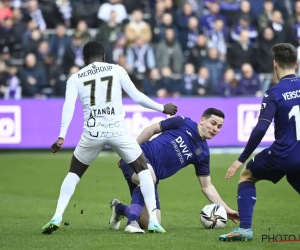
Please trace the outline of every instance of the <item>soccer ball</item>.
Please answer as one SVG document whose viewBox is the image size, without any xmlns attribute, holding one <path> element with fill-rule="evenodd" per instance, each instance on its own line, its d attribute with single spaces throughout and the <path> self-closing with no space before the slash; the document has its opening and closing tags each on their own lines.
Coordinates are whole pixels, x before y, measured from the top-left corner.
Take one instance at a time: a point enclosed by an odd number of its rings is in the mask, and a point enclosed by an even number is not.
<svg viewBox="0 0 300 250">
<path fill-rule="evenodd" d="M 203 226 L 207 229 L 213 229 L 222 228 L 226 225 L 227 219 L 227 215 L 226 211 L 223 206 L 222 206 L 218 204 L 208 204 L 210 205 L 206 205 L 202 210 L 200 214 L 200 220 Z"/>
</svg>

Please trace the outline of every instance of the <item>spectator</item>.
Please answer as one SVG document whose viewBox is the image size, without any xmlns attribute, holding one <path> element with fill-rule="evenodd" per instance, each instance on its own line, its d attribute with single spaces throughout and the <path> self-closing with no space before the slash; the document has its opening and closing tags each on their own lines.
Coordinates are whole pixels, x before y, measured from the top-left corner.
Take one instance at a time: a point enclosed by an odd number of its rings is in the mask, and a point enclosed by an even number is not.
<svg viewBox="0 0 300 250">
<path fill-rule="evenodd" d="M 196 43 L 197 36 L 202 33 L 202 30 L 199 29 L 199 25 L 198 20 L 196 17 L 190 17 L 188 23 L 187 29 L 181 32 L 179 39 L 183 51 L 185 51 L 191 48 L 195 47 Z"/>
<path fill-rule="evenodd" d="M 17 100 L 21 99 L 22 95 L 22 89 L 20 85 L 20 80 L 18 74 L 18 67 L 15 65 L 10 64 L 8 68 L 8 72 L 7 76 L 5 92 L 4 97 L 4 99 L 13 99 Z"/>
<path fill-rule="evenodd" d="M 249 1 L 247 0 L 242 0 L 240 3 L 240 11 L 239 16 L 243 16 L 247 17 L 251 26 L 256 27 L 257 27 L 257 22 L 254 15 L 252 14 L 251 9 L 251 5 Z M 237 19 L 236 21 L 238 21 Z"/>
<path fill-rule="evenodd" d="M 46 78 L 44 70 L 42 67 L 37 65 L 37 63 L 36 56 L 32 53 L 28 53 L 25 58 L 25 62 L 24 66 L 20 71 L 21 87 L 22 85 L 23 95 L 25 97 L 37 97 L 35 98 L 43 97 L 41 93 L 44 86 L 45 88 L 46 84 Z"/>
<path fill-rule="evenodd" d="M 58 10 L 61 14 L 63 21 L 64 25 L 67 27 L 71 27 L 71 20 L 73 12 L 73 8 L 70 0 L 63 0 L 59 1 L 56 1 L 56 2 L 58 9 Z"/>
<path fill-rule="evenodd" d="M 41 32 L 40 29 L 36 29 L 32 31 L 31 35 L 28 40 L 23 46 L 25 49 L 25 53 L 37 53 L 37 49 L 39 45 L 43 40 L 43 37 Z"/>
<path fill-rule="evenodd" d="M 5 47 L 7 47 L 12 51 L 13 48 L 16 40 L 15 35 L 13 28 L 13 22 L 12 18 L 5 18 L 3 22 L 1 27 L 0 25 L 0 50 L 1 50 Z"/>
<path fill-rule="evenodd" d="M 249 33 L 247 30 L 243 30 L 240 34 L 240 39 L 239 41 L 234 43 L 228 52 L 227 60 L 231 68 L 233 68 L 236 73 L 239 73 L 242 65 L 246 63 L 252 64 L 254 61 L 254 50 L 252 46 L 251 45 L 249 37 Z"/>
<path fill-rule="evenodd" d="M 162 22 L 160 25 L 156 25 L 153 29 L 153 35 L 152 42 L 154 43 L 158 43 L 165 38 L 165 30 L 169 28 L 173 30 L 175 32 L 175 36 L 176 38 L 180 37 L 178 35 L 179 33 L 173 21 L 173 16 L 169 13 L 164 13 L 162 17 Z"/>
<path fill-rule="evenodd" d="M 213 85 L 211 81 L 208 68 L 204 67 L 203 67 L 198 70 L 198 74 L 196 79 L 194 80 L 193 85 L 193 93 L 194 95 L 205 96 L 213 95 L 214 93 L 213 89 Z"/>
<path fill-rule="evenodd" d="M 132 69 L 133 74 L 135 74 L 139 80 L 144 78 L 146 73 L 150 70 L 156 66 L 155 57 L 154 52 L 151 46 L 147 43 L 145 43 L 143 37 L 138 37 L 132 47 L 128 49 L 127 54 L 127 62 L 128 66 Z"/>
<path fill-rule="evenodd" d="M 165 67 L 170 67 L 172 72 L 175 73 L 181 73 L 182 71 L 183 59 L 183 55 L 182 50 L 178 41 L 175 36 L 175 33 L 173 29 L 167 28 L 165 31 L 165 39 L 158 44 L 156 51 L 156 58 L 157 66 L 160 70 L 161 69 Z"/>
<path fill-rule="evenodd" d="M 214 23 L 216 19 L 222 19 L 226 27 L 227 23 L 225 17 L 221 14 L 220 13 L 220 6 L 218 2 L 214 1 L 210 3 L 210 14 L 203 17 L 202 18 L 200 23 L 202 28 L 203 28 L 204 32 L 210 32 L 214 27 Z"/>
<path fill-rule="evenodd" d="M 113 44 L 117 41 L 118 35 L 123 33 L 124 31 L 124 27 L 122 23 L 117 23 L 116 18 L 116 12 L 114 11 L 112 11 L 110 15 L 110 19 L 106 22 L 101 23 L 98 32 L 96 36 L 96 40 L 97 40 L 103 44 L 107 49 L 106 52 L 108 49 L 112 50 L 112 48 Z"/>
<path fill-rule="evenodd" d="M 174 5 L 174 1 L 172 0 L 164 0 L 165 10 L 165 12 L 167 12 L 171 14 L 174 20 L 175 17 L 176 9 L 176 7 Z"/>
<path fill-rule="evenodd" d="M 9 48 L 10 47 L 5 46 L 7 47 L 4 47 L 0 53 L 0 62 L 3 62 L 7 67 L 10 63 L 11 59 L 12 55 L 11 57 L 11 52 Z"/>
<path fill-rule="evenodd" d="M 203 63 L 203 67 L 204 67 L 208 68 L 210 77 L 213 85 L 213 91 L 216 91 L 217 86 L 218 87 L 220 79 L 221 79 L 224 72 L 226 66 L 225 62 L 219 59 L 219 53 L 217 48 L 210 48 L 208 52 L 208 57 Z"/>
<path fill-rule="evenodd" d="M 220 59 L 225 60 L 227 51 L 227 48 L 228 36 L 226 28 L 224 27 L 224 23 L 222 19 L 216 19 L 214 23 L 214 27 L 207 35 L 209 39 L 208 44 L 209 47 L 217 47 L 220 55 Z"/>
<path fill-rule="evenodd" d="M 15 39 L 14 48 L 16 50 L 21 50 L 22 48 L 23 35 L 25 30 L 26 30 L 26 24 L 24 20 L 23 21 L 23 16 L 20 10 L 21 9 L 15 8 L 13 11 L 13 30 Z"/>
<path fill-rule="evenodd" d="M 238 81 L 237 90 L 237 95 L 248 96 L 253 96 L 260 97 L 262 96 L 261 85 L 260 80 L 258 76 L 254 71 L 251 65 L 246 63 L 242 65 L 242 76 L 240 80 Z"/>
<path fill-rule="evenodd" d="M 0 25 L 1 25 L 3 21 L 7 18 L 12 18 L 13 16 L 12 10 L 10 8 L 9 1 L 0 1 Z"/>
<path fill-rule="evenodd" d="M 179 93 L 180 87 L 180 83 L 173 78 L 172 77 L 172 72 L 170 68 L 168 67 L 163 67 L 161 71 L 162 76 L 160 85 L 159 86 L 157 92 L 157 96 L 161 98 L 168 97 L 179 97 L 180 95 L 180 91 Z"/>
<path fill-rule="evenodd" d="M 127 19 L 127 13 L 125 8 L 123 4 L 118 0 L 109 0 L 108 2 L 101 5 L 98 11 L 98 19 L 99 19 L 104 22 L 108 22 L 110 18 L 110 13 L 113 11 L 117 12 L 116 13 L 116 19 L 117 23 L 121 23 Z"/>
<path fill-rule="evenodd" d="M 84 20 L 87 24 L 88 27 L 93 28 L 97 28 L 99 25 L 100 20 L 97 18 L 98 12 L 98 10 L 100 10 L 102 6 L 107 6 L 106 2 L 100 6 L 99 0 L 78 0 L 74 1 L 71 0 L 71 4 L 73 2 L 71 24 L 72 27 L 76 26 L 79 20 Z M 104 14 L 104 17 L 108 17 L 108 19 L 104 21 L 106 22 L 109 18 L 110 12 L 110 10 L 104 7 L 104 12 L 100 14 Z"/>
<path fill-rule="evenodd" d="M 178 29 L 179 32 L 185 31 L 187 29 L 188 25 L 188 20 L 193 16 L 195 16 L 195 14 L 193 11 L 192 6 L 190 3 L 186 2 L 183 5 L 183 7 L 178 9 L 176 12 L 176 16 L 175 21 L 176 19 L 176 25 Z"/>
<path fill-rule="evenodd" d="M 243 30 L 249 31 L 248 32 L 251 44 L 254 44 L 258 35 L 258 33 L 254 26 L 251 25 L 248 16 L 241 16 L 239 19 L 239 24 L 235 25 L 231 33 L 231 36 L 232 40 L 237 42 L 241 39 L 240 35 Z"/>
<path fill-rule="evenodd" d="M 181 87 L 181 92 L 180 90 L 181 95 L 193 95 L 194 93 L 194 81 L 196 80 L 195 69 L 193 65 L 193 64 L 186 63 L 184 67 L 184 73 L 182 78 Z"/>
<path fill-rule="evenodd" d="M 41 42 L 38 46 L 36 54 L 38 64 L 44 65 L 44 61 L 46 56 L 50 54 L 50 49 L 48 41 L 44 40 L 45 41 L 41 41 Z"/>
<path fill-rule="evenodd" d="M 260 15 L 258 19 L 258 25 L 260 30 L 264 29 L 264 28 L 268 27 L 271 22 L 273 17 L 274 5 L 273 0 L 265 0 L 264 3 L 263 7 L 264 9 L 262 13 Z"/>
<path fill-rule="evenodd" d="M 90 33 L 89 32 L 87 24 L 84 20 L 80 20 L 77 24 L 75 29 L 74 32 L 75 36 L 80 37 L 81 37 L 83 45 L 92 40 L 92 37 Z"/>
<path fill-rule="evenodd" d="M 68 74 L 72 66 L 76 65 L 77 67 L 82 68 L 85 64 L 83 58 L 83 51 L 82 53 L 83 47 L 82 37 L 75 34 L 73 34 L 71 43 L 70 47 L 67 47 L 65 52 L 64 54 L 62 66 L 63 68 L 63 72 L 64 74 Z"/>
<path fill-rule="evenodd" d="M 152 38 L 152 34 L 150 25 L 144 21 L 143 22 L 143 18 L 141 10 L 136 9 L 135 11 L 134 9 L 132 16 L 133 16 L 133 20 L 126 25 L 125 28 L 125 33 L 127 40 L 130 46 L 138 37 L 142 37 L 144 42 L 147 43 L 149 43 L 150 42 Z"/>
<path fill-rule="evenodd" d="M 151 10 L 151 16 L 149 20 L 149 24 L 150 24 L 152 30 L 156 29 L 154 28 L 161 25 L 163 20 L 163 16 L 165 12 L 165 2 L 161 0 L 158 1 L 157 0 L 154 8 L 152 12 Z"/>
<path fill-rule="evenodd" d="M 56 64 L 61 66 L 63 59 L 66 49 L 70 47 L 71 43 L 71 39 L 66 33 L 66 28 L 64 24 L 58 24 L 55 30 L 55 34 L 50 36 L 49 38 L 49 42 L 50 50 L 54 55 L 56 59 Z"/>
<path fill-rule="evenodd" d="M 27 13 L 36 25 L 40 30 L 41 32 L 45 32 L 47 27 L 41 9 L 39 8 L 38 1 L 36 0 L 29 0 L 27 3 Z"/>
<path fill-rule="evenodd" d="M 276 44 L 277 42 L 276 38 L 274 36 L 274 31 L 270 28 L 268 27 L 263 29 L 262 34 L 258 41 L 258 46 L 256 50 L 255 56 L 256 60 L 255 64 L 257 67 L 257 72 L 262 73 L 271 73 L 273 70 L 273 55 L 271 50 L 272 46 Z"/>
<path fill-rule="evenodd" d="M 292 27 L 290 28 L 285 22 L 282 17 L 282 15 L 280 11 L 275 10 L 274 12 L 273 10 L 273 15 L 271 25 L 270 25 L 274 32 L 277 42 L 292 42 L 293 40 L 292 41 L 293 36 Z"/>
<path fill-rule="evenodd" d="M 151 97 L 151 96 L 156 97 L 157 95 L 158 97 L 157 92 L 161 87 L 160 74 L 158 69 L 156 68 L 152 68 L 149 74 L 149 75 L 142 80 L 142 89 L 144 94 Z M 166 94 L 165 95 L 166 97 Z"/>
<path fill-rule="evenodd" d="M 237 82 L 235 77 L 235 73 L 233 69 L 229 68 L 224 72 L 224 74 L 222 79 L 220 82 L 216 92 L 218 93 L 218 95 L 225 97 L 231 97 L 236 95 L 236 90 Z"/>
<path fill-rule="evenodd" d="M 117 39 L 113 47 L 112 54 L 112 59 L 114 63 L 117 63 L 118 59 L 119 61 L 120 56 L 124 56 L 125 57 L 127 53 L 127 40 L 124 34 L 119 34 L 117 37 Z"/>
<path fill-rule="evenodd" d="M 204 35 L 203 34 L 199 34 L 197 37 L 196 46 L 192 48 L 191 48 L 186 52 L 187 62 L 193 64 L 196 70 L 197 72 L 201 66 L 203 62 L 207 57 L 208 54 L 207 49 L 207 37 Z"/>
</svg>

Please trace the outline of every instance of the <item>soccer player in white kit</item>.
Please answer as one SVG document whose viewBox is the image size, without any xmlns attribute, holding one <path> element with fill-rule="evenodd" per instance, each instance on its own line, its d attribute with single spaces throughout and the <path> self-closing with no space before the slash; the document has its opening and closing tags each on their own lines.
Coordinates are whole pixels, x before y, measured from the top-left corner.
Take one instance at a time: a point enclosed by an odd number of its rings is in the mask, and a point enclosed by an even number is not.
<svg viewBox="0 0 300 250">
<path fill-rule="evenodd" d="M 145 157 L 137 141 L 133 138 L 128 129 L 124 118 L 125 114 L 122 102 L 122 89 L 137 103 L 144 107 L 165 113 L 171 115 L 175 115 L 177 111 L 177 107 L 173 104 L 168 104 L 162 105 L 155 102 L 137 90 L 127 73 L 122 67 L 118 65 L 105 63 L 105 52 L 101 43 L 94 41 L 86 43 L 83 49 L 83 54 L 86 66 L 77 73 L 72 75 L 67 82 L 65 100 L 62 113 L 62 119 L 60 132 L 58 140 L 52 146 L 52 151 L 55 155 L 61 148 L 67 133 L 68 128 L 72 119 L 77 98 L 79 96 L 84 112 L 84 127 L 82 135 L 72 157 L 70 169 L 61 186 L 60 193 L 55 213 L 51 220 L 42 229 L 42 233 L 46 234 L 50 234 L 59 228 L 62 222 L 62 216 L 74 192 L 77 185 L 87 168 L 98 156 L 105 145 L 109 146 L 127 163 L 131 166 L 138 175 L 141 189 L 149 215 L 149 221 L 148 230 L 151 232 L 157 232 L 161 233 L 166 232 L 159 223 L 156 216 L 156 209 L 155 190 L 154 185 L 150 171 L 147 166 Z"/>
</svg>

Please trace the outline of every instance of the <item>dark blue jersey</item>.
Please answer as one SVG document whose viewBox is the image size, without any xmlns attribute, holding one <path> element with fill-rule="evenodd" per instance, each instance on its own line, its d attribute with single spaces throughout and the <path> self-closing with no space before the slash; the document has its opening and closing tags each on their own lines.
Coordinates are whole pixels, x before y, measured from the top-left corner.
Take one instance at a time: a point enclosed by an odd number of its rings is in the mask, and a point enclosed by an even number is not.
<svg viewBox="0 0 300 250">
<path fill-rule="evenodd" d="M 188 118 L 180 116 L 176 116 L 160 122 L 162 133 L 150 141 L 143 143 L 141 147 L 147 159 L 148 159 L 152 166 L 158 179 L 164 179 L 173 175 L 181 169 L 191 164 L 195 166 L 196 175 L 210 175 L 210 152 L 206 140 L 203 140 L 199 135 L 197 123 Z"/>
<path fill-rule="evenodd" d="M 289 163 L 294 163 L 291 165 L 299 165 L 300 161 L 300 78 L 295 75 L 287 75 L 280 80 L 279 83 L 267 91 L 263 99 L 259 119 L 264 119 L 271 122 L 274 117 L 275 131 L 275 140 L 270 149 L 270 153 L 274 154 L 274 159 L 280 162 L 284 163 L 285 167 Z"/>
</svg>

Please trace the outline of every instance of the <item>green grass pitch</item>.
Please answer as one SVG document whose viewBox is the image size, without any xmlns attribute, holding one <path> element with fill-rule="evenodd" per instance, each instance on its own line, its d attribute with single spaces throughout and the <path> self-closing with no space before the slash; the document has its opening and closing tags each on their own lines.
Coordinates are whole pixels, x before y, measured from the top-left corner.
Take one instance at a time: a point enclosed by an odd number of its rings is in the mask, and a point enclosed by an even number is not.
<svg viewBox="0 0 300 250">
<path fill-rule="evenodd" d="M 300 242 L 282 243 L 272 243 L 262 242 L 262 234 L 276 235 L 281 234 L 300 235 L 299 196 L 288 184 L 285 179 L 276 185 L 268 182 L 257 183 L 257 192 L 258 196 L 254 214 L 254 240 L 250 242 L 221 242 L 217 239 L 220 234 L 228 232 L 236 227 L 230 220 L 224 229 L 207 230 L 202 227 L 199 218 L 200 209 L 209 203 L 202 193 L 192 165 L 186 168 L 171 178 L 161 181 L 159 188 L 162 210 L 162 224 L 168 233 L 162 234 L 128 235 L 124 233 L 125 224 L 124 220 L 119 231 L 111 231 L 107 225 L 110 217 L 109 200 L 115 197 L 127 204 L 130 199 L 127 185 L 117 165 L 118 158 L 114 156 L 100 157 L 92 164 L 79 184 L 64 215 L 63 222 L 69 222 L 69 226 L 63 226 L 51 235 L 41 235 L 41 227 L 49 221 L 54 212 L 61 183 L 69 168 L 72 151 L 62 151 L 57 155 L 53 155 L 49 152 L 0 152 L 0 245 L 0 249 L 81 249 L 115 249 L 119 250 L 128 249 L 153 249 L 158 250 L 183 249 L 250 249 L 300 249 Z M 212 181 L 222 197 L 231 208 L 236 209 L 236 194 L 238 174 L 232 180 L 225 180 L 224 176 L 231 163 L 236 159 L 237 155 L 211 155 L 211 173 Z"/>
</svg>

